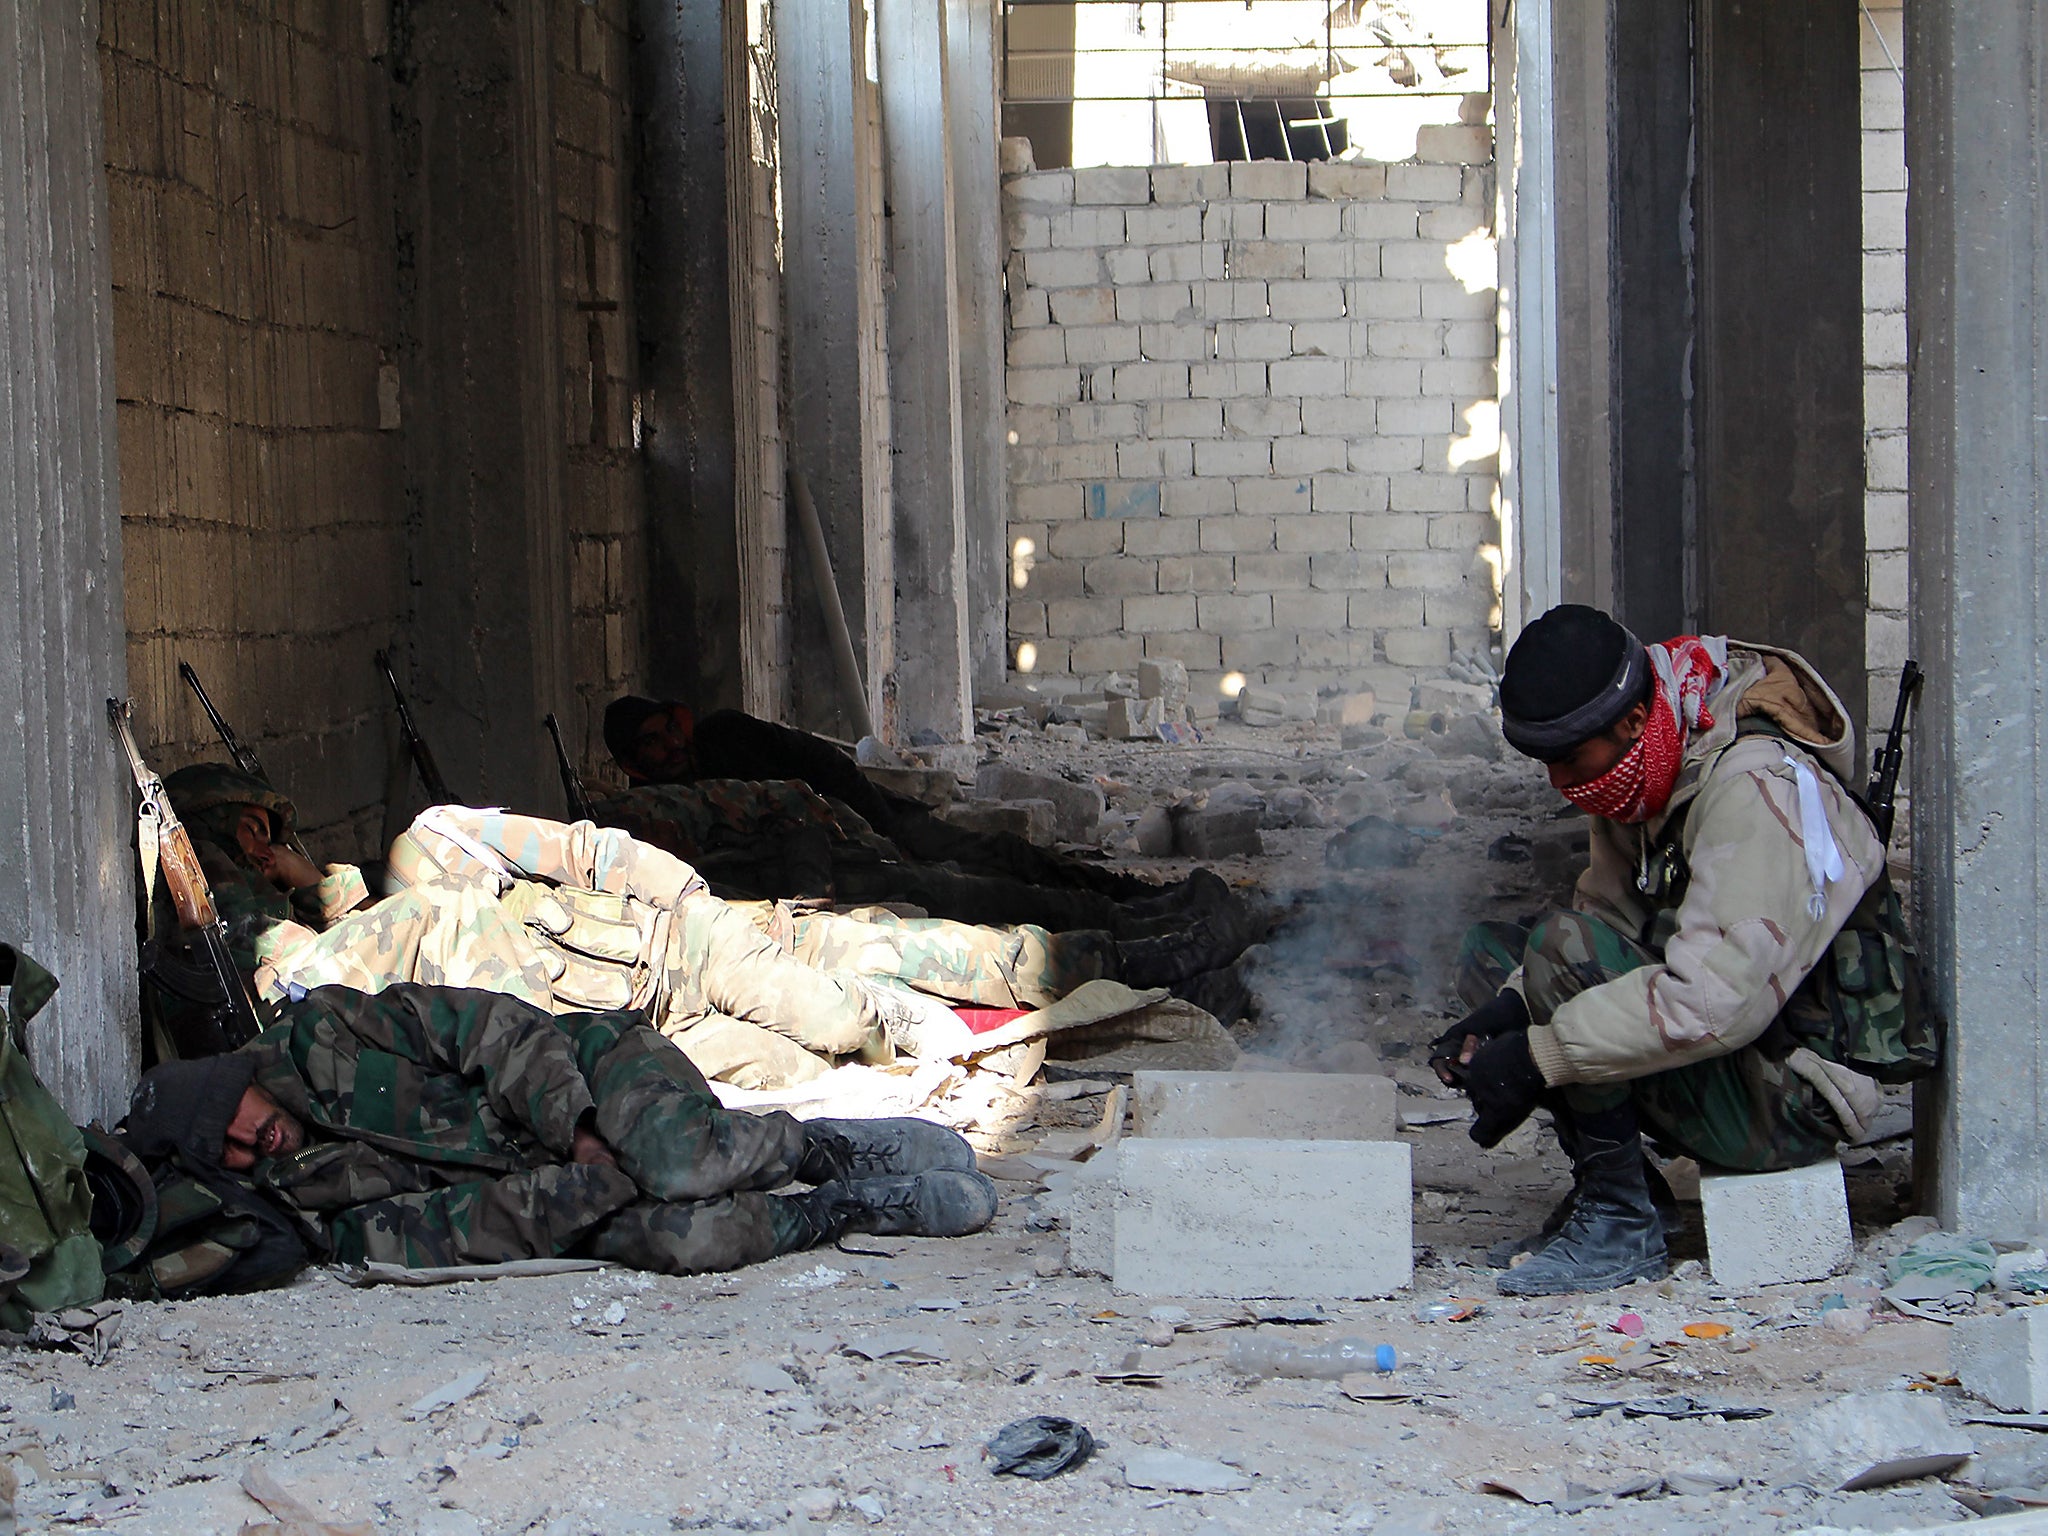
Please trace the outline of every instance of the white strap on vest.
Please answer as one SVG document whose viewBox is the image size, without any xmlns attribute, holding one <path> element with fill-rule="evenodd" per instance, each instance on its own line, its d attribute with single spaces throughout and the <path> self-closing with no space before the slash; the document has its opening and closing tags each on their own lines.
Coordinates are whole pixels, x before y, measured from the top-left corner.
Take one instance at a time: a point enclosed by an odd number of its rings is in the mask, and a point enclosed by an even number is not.
<svg viewBox="0 0 2048 1536">
<path fill-rule="evenodd" d="M 500 853 L 469 834 L 446 815 L 444 807 L 432 807 L 420 814 L 414 823 L 417 827 L 444 837 L 505 882 L 531 877 Z M 491 808 L 484 813 L 489 814 L 500 808 Z"/>
<path fill-rule="evenodd" d="M 1793 772 L 1797 785 L 1804 856 L 1811 888 L 1808 904 L 1809 915 L 1817 920 L 1826 915 L 1826 886 L 1843 878 L 1846 866 L 1827 817 L 1817 777 L 1812 767 L 1788 749 L 1782 749 L 1786 763 Z"/>
</svg>

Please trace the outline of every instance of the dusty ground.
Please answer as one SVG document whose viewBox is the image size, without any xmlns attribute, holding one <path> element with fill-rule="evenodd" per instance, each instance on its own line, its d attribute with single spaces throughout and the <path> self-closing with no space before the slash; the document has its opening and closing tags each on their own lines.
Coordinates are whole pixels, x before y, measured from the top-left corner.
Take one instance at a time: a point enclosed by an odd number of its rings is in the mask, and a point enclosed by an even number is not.
<svg viewBox="0 0 2048 1536">
<path fill-rule="evenodd" d="M 695 1530 L 1062 1532 L 1713 1532 L 1929 1526 L 1964 1514 L 1937 1479 L 1852 1495 L 1822 1494 L 1797 1436 L 1804 1414 L 1843 1393 L 1922 1385 L 1963 1413 L 1978 1407 L 1945 1386 L 1946 1329 L 1884 1312 L 1853 1334 L 1820 1325 L 1819 1303 L 1878 1273 L 1909 1157 L 1903 1139 L 1860 1154 L 1851 1174 L 1859 1237 L 1874 1248 L 1846 1278 L 1723 1296 L 1689 1263 L 1668 1281 L 1592 1298 L 1505 1302 L 1476 1250 L 1539 1219 L 1566 1181 L 1548 1133 L 1484 1155 L 1466 1141 L 1458 1103 L 1432 1094 L 1419 1048 L 1439 1027 L 1457 934 L 1474 918 L 1532 914 L 1568 872 L 1569 827 L 1546 820 L 1559 803 L 1525 766 L 1404 742 L 1343 752 L 1335 729 L 1224 727 L 1198 746 L 1048 745 L 1025 729 L 995 743 L 1007 758 L 1104 775 L 1121 811 L 1235 781 L 1262 793 L 1272 814 L 1327 822 L 1268 831 L 1266 855 L 1223 866 L 1285 914 L 1256 980 L 1259 1013 L 1238 1034 L 1265 1061 L 1328 1070 L 1392 1070 L 1407 1085 L 1415 1148 L 1417 1275 L 1413 1292 L 1384 1302 L 1326 1302 L 1322 1325 L 1230 1326 L 1231 1304 L 1116 1297 L 1106 1281 L 1070 1274 L 1051 1201 L 1016 1180 L 991 1231 L 954 1242 L 865 1239 L 728 1276 L 675 1279 L 611 1272 L 412 1289 L 352 1289 L 327 1271 L 265 1296 L 127 1309 L 122 1343 L 97 1367 L 76 1353 L 17 1351 L 0 1364 L 0 1432 L 23 1487 L 24 1529 L 107 1528 L 201 1536 L 265 1518 L 239 1482 L 255 1466 L 331 1516 L 404 1533 L 626 1533 Z M 1246 1378 L 1227 1359 L 1241 1339 L 1349 1337 L 1395 1347 L 1398 1369 L 1366 1383 Z M 1100 1445 L 1090 1463 L 1042 1484 L 989 1474 L 979 1447 L 1005 1421 L 1041 1412 L 1082 1421 Z M 1323 848 L 1340 825 L 1368 813 L 1431 826 L 1415 864 L 1365 873 L 1329 870 Z M 1128 1455 L 1168 1447 L 1239 1470 L 1242 1490 L 1196 1495 L 1127 1486 Z M 1995 1487 L 2048 1483 L 2048 1440 L 1979 1425 L 1969 1481 Z M 1656 1392 L 1772 1409 L 1755 1421 L 1572 1416 L 1591 1403 Z M 415 1421 L 407 1406 L 479 1366 L 491 1373 L 472 1397 Z M 1448 1297 L 1484 1298 L 1483 1313 L 1466 1322 L 1419 1322 L 1417 1306 Z M 1039 1127 L 1085 1125 L 1103 1099 L 1041 1104 Z M 1511 829 L 1534 838 L 1530 862 L 1493 862 L 1486 849 Z M 1479 1491 L 1497 1473 L 1565 1505 Z M 1701 1255 L 1696 1204 L 1676 1257 Z M 1643 1320 L 1640 1340 L 1611 1330 L 1625 1311 Z M 1693 1323 L 1725 1324 L 1720 1338 L 1685 1338 Z M 1393 1384 L 1407 1400 L 1354 1396 Z"/>
</svg>

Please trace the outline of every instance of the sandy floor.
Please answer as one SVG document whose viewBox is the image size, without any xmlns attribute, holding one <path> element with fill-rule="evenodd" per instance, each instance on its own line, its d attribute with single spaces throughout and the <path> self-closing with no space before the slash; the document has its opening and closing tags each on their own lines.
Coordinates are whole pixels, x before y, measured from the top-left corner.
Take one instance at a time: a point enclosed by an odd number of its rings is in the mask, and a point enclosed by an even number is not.
<svg viewBox="0 0 2048 1536">
<path fill-rule="evenodd" d="M 612 1272 L 412 1289 L 353 1289 L 326 1271 L 264 1296 L 128 1308 L 122 1344 L 98 1367 L 71 1353 L 17 1351 L 0 1364 L 6 1435 L 27 1531 L 80 1526 L 195 1536 L 265 1519 L 240 1482 L 256 1466 L 330 1517 L 408 1533 L 929 1530 L 955 1533 L 1670 1532 L 1926 1526 L 1964 1514 L 1938 1479 L 1855 1495 L 1822 1493 L 1801 1420 L 1841 1394 L 1924 1384 L 1958 1417 L 1979 1407 L 1946 1387 L 1946 1329 L 1883 1312 L 1860 1334 L 1820 1326 L 1819 1302 L 1879 1270 L 1873 1253 L 1845 1278 L 1726 1297 L 1687 1263 L 1668 1281 L 1589 1298 L 1504 1302 L 1477 1250 L 1536 1223 L 1566 1182 L 1553 1138 L 1528 1132 L 1494 1155 L 1467 1142 L 1457 1102 L 1430 1093 L 1420 1047 L 1439 1027 L 1456 936 L 1474 918 L 1532 914 L 1568 872 L 1568 828 L 1546 819 L 1559 802 L 1527 767 L 1398 741 L 1344 753 L 1334 729 L 1225 727 L 1196 746 L 1049 745 L 1021 730 L 998 748 L 1026 766 L 1057 762 L 1110 780 L 1116 810 L 1244 782 L 1281 815 L 1325 822 L 1267 832 L 1267 854 L 1223 869 L 1266 893 L 1284 917 L 1257 977 L 1258 1016 L 1238 1028 L 1248 1051 L 1298 1068 L 1393 1071 L 1415 1118 L 1450 1117 L 1414 1131 L 1418 1265 L 1414 1291 L 1389 1301 L 1324 1303 L 1324 1324 L 1237 1326 L 1233 1304 L 1116 1297 L 1106 1281 L 1070 1274 L 1053 1204 L 1027 1182 L 1006 1182 L 1004 1211 L 990 1232 L 951 1242 L 866 1238 L 729 1276 L 676 1279 Z M 1234 1343 L 1261 1336 L 1392 1344 L 1398 1369 L 1363 1380 L 1248 1379 L 1227 1361 Z M 990 1475 L 980 1447 L 1005 1421 L 1042 1412 L 1080 1420 L 1099 1445 L 1090 1462 L 1043 1484 Z M 1414 865 L 1369 872 L 1332 872 L 1322 854 L 1336 828 L 1365 813 L 1431 826 Z M 1900 1139 L 1860 1153 L 1850 1173 L 1859 1237 L 1882 1253 L 1910 1156 Z M 1963 1478 L 1987 1487 L 2048 1483 L 2048 1437 L 1975 1425 L 1979 1456 Z M 1754 1421 L 1573 1416 L 1605 1400 L 1667 1393 L 1772 1410 Z M 1236 1491 L 1195 1494 L 1129 1486 L 1128 1458 L 1161 1447 L 1199 1458 Z M 470 1398 L 414 1421 L 408 1405 L 480 1366 L 490 1374 Z M 1047 1103 L 1019 1130 L 1086 1124 L 1102 1099 Z M 1484 1311 L 1466 1322 L 1418 1322 L 1422 1302 L 1481 1297 Z M 1486 850 L 1510 829 L 1534 838 L 1530 862 L 1495 862 Z M 1696 1204 L 1675 1256 L 1702 1257 Z M 1480 1490 L 1497 1475 L 1552 1503 Z M 1642 1320 L 1639 1339 L 1612 1330 L 1625 1311 Z M 1685 1337 L 1694 1322 L 1726 1325 L 1720 1338 Z"/>
</svg>

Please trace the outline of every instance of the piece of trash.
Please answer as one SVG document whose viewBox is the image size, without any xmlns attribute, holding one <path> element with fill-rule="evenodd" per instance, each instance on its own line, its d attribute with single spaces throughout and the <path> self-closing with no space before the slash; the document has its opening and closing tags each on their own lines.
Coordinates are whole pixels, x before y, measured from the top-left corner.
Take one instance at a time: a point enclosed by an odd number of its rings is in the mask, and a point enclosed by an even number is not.
<svg viewBox="0 0 2048 1536">
<path fill-rule="evenodd" d="M 1311 1344 L 1297 1344 L 1255 1334 L 1232 1343 L 1226 1361 L 1235 1372 L 1256 1378 L 1279 1377 L 1302 1379 L 1338 1380 L 1349 1374 L 1368 1371 L 1389 1372 L 1396 1368 L 1396 1352 L 1391 1344 L 1372 1345 L 1353 1336 Z"/>
<path fill-rule="evenodd" d="M 1668 1394 L 1655 1396 L 1585 1402 L 1571 1413 L 1573 1418 L 1595 1417 L 1618 1408 L 1628 1418 L 1655 1417 L 1678 1420 L 1718 1417 L 1729 1420 L 1751 1420 L 1771 1416 L 1773 1410 L 1755 1405 L 1719 1404 L 1682 1394 Z"/>
<path fill-rule="evenodd" d="M 2004 1413 L 1981 1413 L 1963 1416 L 1961 1422 L 1965 1424 L 1980 1424 L 2044 1432 L 2048 1432 L 2048 1414 Z"/>
<path fill-rule="evenodd" d="M 1614 1366 L 1617 1362 L 1617 1357 L 1609 1355 L 1597 1354 L 1591 1354 L 1581 1357 L 1579 1363 L 1583 1366 Z"/>
<path fill-rule="evenodd" d="M 472 1396 L 481 1389 L 491 1374 L 490 1366 L 483 1366 L 456 1378 L 416 1401 L 406 1411 L 406 1418 L 417 1421 L 445 1409 Z"/>
<path fill-rule="evenodd" d="M 1044 1480 L 1084 1463 L 1095 1450 L 1095 1439 L 1086 1427 L 1068 1418 L 1049 1415 L 1035 1415 L 1007 1423 L 991 1437 L 982 1453 L 990 1461 L 993 1475 L 1013 1474 L 1034 1480 Z"/>
<path fill-rule="evenodd" d="M 1684 1325 L 1681 1331 L 1685 1337 L 1701 1340 L 1716 1340 L 1727 1336 L 1734 1330 L 1728 1325 L 1715 1322 L 1696 1322 Z"/>
<path fill-rule="evenodd" d="M 885 1334 L 848 1342 L 841 1347 L 845 1353 L 877 1362 L 887 1360 L 902 1363 L 937 1363 L 950 1359 L 950 1352 L 942 1342 L 928 1335 L 908 1334 Z"/>
<path fill-rule="evenodd" d="M 60 1312 L 35 1314 L 25 1337 L 26 1343 L 47 1347 L 76 1349 L 95 1367 L 103 1362 L 122 1337 L 124 1302 L 104 1301 L 93 1305 L 66 1309 Z"/>
<path fill-rule="evenodd" d="M 1160 1385 L 1164 1378 L 1163 1370 L 1143 1363 L 1140 1352 L 1132 1351 L 1126 1355 L 1119 1366 L 1094 1373 L 1095 1380 L 1105 1384 L 1150 1386 Z"/>
<path fill-rule="evenodd" d="M 344 1283 L 358 1288 L 382 1284 L 425 1286 L 516 1278 L 542 1277 L 606 1269 L 606 1262 L 592 1259 L 550 1258 L 506 1261 L 492 1264 L 441 1266 L 413 1268 L 376 1260 L 362 1264 L 337 1266 L 336 1274 Z"/>
<path fill-rule="evenodd" d="M 911 1304 L 917 1311 L 950 1311 L 959 1310 L 964 1304 L 956 1298 L 939 1296 L 913 1300 Z"/>
<path fill-rule="evenodd" d="M 330 1411 L 321 1419 L 298 1426 L 287 1436 L 282 1447 L 282 1454 L 287 1457 L 296 1455 L 333 1436 L 353 1422 L 354 1415 L 341 1398 L 332 1398 Z"/>
<path fill-rule="evenodd" d="M 783 1278 L 780 1283 L 784 1288 L 800 1290 L 822 1289 L 839 1283 L 847 1278 L 847 1272 L 833 1268 L 821 1263 L 811 1268 Z"/>
<path fill-rule="evenodd" d="M 1125 1483 L 1135 1488 L 1188 1493 L 1217 1493 L 1242 1491 L 1251 1487 L 1251 1479 L 1243 1472 L 1226 1464 L 1163 1448 L 1144 1448 L 1132 1452 L 1126 1459 L 1124 1470 Z"/>
<path fill-rule="evenodd" d="M 1988 1240 L 1935 1231 L 1915 1240 L 1904 1252 L 1886 1263 L 1886 1276 L 1894 1288 L 1908 1278 L 1948 1282 L 1946 1290 L 1981 1290 L 1993 1283 L 1997 1254 Z M 1914 1300 L 1929 1299 L 1919 1296 L 1909 1296 Z"/>
<path fill-rule="evenodd" d="M 1678 1496 L 1703 1494 L 1731 1490 L 1740 1486 L 1742 1479 L 1739 1473 L 1725 1463 L 1708 1462 L 1695 1464 L 1667 1472 L 1661 1481 L 1667 1492 Z"/>
<path fill-rule="evenodd" d="M 1416 1307 L 1413 1315 L 1418 1323 L 1457 1322 L 1471 1321 L 1485 1314 L 1484 1303 L 1477 1299 L 1453 1297 L 1422 1303 Z"/>
<path fill-rule="evenodd" d="M 1633 1312 L 1624 1312 L 1609 1326 L 1611 1330 L 1631 1338 L 1641 1338 L 1645 1330 L 1644 1321 L 1640 1315 Z"/>
</svg>

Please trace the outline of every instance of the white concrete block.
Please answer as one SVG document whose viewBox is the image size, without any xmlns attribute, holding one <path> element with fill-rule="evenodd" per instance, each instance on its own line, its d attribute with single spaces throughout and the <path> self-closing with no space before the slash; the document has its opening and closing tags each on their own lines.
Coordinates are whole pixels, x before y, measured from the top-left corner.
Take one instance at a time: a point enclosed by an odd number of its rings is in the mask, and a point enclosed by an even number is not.
<svg viewBox="0 0 2048 1536">
<path fill-rule="evenodd" d="M 1113 1287 L 1124 1293 L 1227 1298 L 1383 1297 L 1412 1282 L 1412 1178 L 1409 1146 L 1393 1141 L 1135 1138 L 1121 1143 L 1112 1271 Z"/>
<path fill-rule="evenodd" d="M 1202 211 L 1195 205 L 1130 209 L 1124 216 L 1126 239 L 1131 245 L 1163 245 L 1196 242 L 1204 238 Z"/>
<path fill-rule="evenodd" d="M 1225 164 L 1199 166 L 1154 167 L 1151 171 L 1152 196 L 1156 203 L 1196 202 L 1229 196 L 1229 166 Z"/>
<path fill-rule="evenodd" d="M 1151 177 L 1148 169 L 1141 167 L 1085 167 L 1072 171 L 1074 202 L 1081 204 L 1148 204 L 1151 199 Z"/>
<path fill-rule="evenodd" d="M 1387 167 L 1387 195 L 1390 199 L 1420 202 L 1455 202 L 1462 198 L 1464 187 L 1464 175 L 1461 166 L 1438 164 L 1400 164 Z"/>
<path fill-rule="evenodd" d="M 1343 284 L 1339 281 L 1275 280 L 1269 286 L 1269 302 L 1273 318 L 1277 320 L 1329 320 L 1343 318 L 1346 312 Z"/>
<path fill-rule="evenodd" d="M 1111 740 L 1134 740 L 1152 738 L 1166 718 L 1162 701 L 1156 698 L 1127 699 L 1118 697 L 1107 701 L 1107 734 Z"/>
<path fill-rule="evenodd" d="M 1004 196 L 1018 204 L 1036 207 L 1070 205 L 1074 195 L 1074 174 L 1066 170 L 1049 170 L 1018 175 L 1005 182 L 1003 188 Z"/>
<path fill-rule="evenodd" d="M 2048 1413 L 2048 1307 L 2026 1307 L 1997 1316 L 1961 1321 L 1950 1330 L 1950 1366 L 1964 1389 L 2007 1412 Z"/>
<path fill-rule="evenodd" d="M 1387 1140 L 1396 1136 L 1395 1085 L 1391 1077 L 1367 1074 L 1311 1073 L 1242 1073 L 1183 1071 L 1140 1071 L 1133 1076 L 1133 1102 L 1138 1134 L 1156 1139 L 1253 1138 L 1300 1140 Z"/>
<path fill-rule="evenodd" d="M 1104 270 L 1101 254 L 1092 250 L 1051 249 L 1024 253 L 1026 280 L 1033 286 L 1052 288 L 1092 286 L 1103 284 Z"/>
<path fill-rule="evenodd" d="M 1304 198 L 1308 191 L 1308 173 L 1304 163 L 1267 160 L 1233 162 L 1230 167 L 1231 195 L 1235 198 L 1284 201 Z"/>
<path fill-rule="evenodd" d="M 1813 1411 L 1793 1434 L 1807 1480 L 1827 1490 L 1855 1491 L 1951 1470 L 1974 1452 L 1969 1434 L 1950 1425 L 1943 1404 L 1926 1394 L 1887 1391 L 1848 1395 Z"/>
<path fill-rule="evenodd" d="M 1831 1274 L 1853 1256 L 1854 1249 L 1841 1165 L 1834 1160 L 1776 1173 L 1708 1175 L 1701 1178 L 1701 1197 L 1708 1241 L 1710 1269 L 1716 1283 L 1726 1289 L 1743 1290 L 1767 1284 L 1815 1280 Z"/>
</svg>

